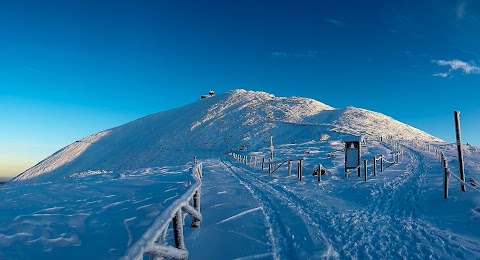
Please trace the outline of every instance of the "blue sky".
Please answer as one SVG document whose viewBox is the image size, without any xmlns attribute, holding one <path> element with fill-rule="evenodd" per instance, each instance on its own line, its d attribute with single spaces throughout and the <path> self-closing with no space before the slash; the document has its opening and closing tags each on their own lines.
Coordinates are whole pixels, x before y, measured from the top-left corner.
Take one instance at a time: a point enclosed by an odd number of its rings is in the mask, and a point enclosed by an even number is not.
<svg viewBox="0 0 480 260">
<path fill-rule="evenodd" d="M 480 146 L 478 89 L 480 85 L 480 1 L 429 0 L 423 1 L 333 1 L 114 1 L 26 1 L 2 0 L 0 4 L 0 175 L 16 175 L 67 144 L 93 133 L 125 123 L 141 116 L 191 103 L 211 88 L 217 92 L 240 88 L 270 92 L 278 96 L 303 96 L 313 98 L 335 107 L 356 106 L 383 113 L 449 141 L 454 141 L 453 110 L 460 110 L 464 141 Z"/>
</svg>

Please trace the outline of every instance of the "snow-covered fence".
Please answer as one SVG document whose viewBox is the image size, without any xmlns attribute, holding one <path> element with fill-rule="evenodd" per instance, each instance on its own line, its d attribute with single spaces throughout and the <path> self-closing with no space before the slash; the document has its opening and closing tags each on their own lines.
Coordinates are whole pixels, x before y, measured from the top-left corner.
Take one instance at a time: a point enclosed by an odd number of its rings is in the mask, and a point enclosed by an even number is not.
<svg viewBox="0 0 480 260">
<path fill-rule="evenodd" d="M 377 175 L 377 161 L 380 161 L 380 172 L 382 172 L 387 168 L 400 162 L 400 157 L 403 153 L 403 151 L 399 151 L 392 153 L 392 155 L 393 161 L 388 161 L 385 157 L 384 155 L 374 156 L 371 164 L 368 163 L 368 159 L 363 161 L 363 165 L 364 166 L 360 165 L 358 167 L 350 169 L 345 173 L 345 178 L 349 178 L 349 172 L 353 171 L 357 171 L 358 173 L 358 177 L 361 177 L 361 170 L 359 170 L 363 167 L 364 181 L 367 181 L 368 169 L 369 167 L 373 167 L 373 176 L 376 177 Z M 388 164 L 385 168 L 384 166 L 384 162 Z"/>
<path fill-rule="evenodd" d="M 143 259 L 145 254 L 149 255 L 151 259 L 161 259 L 165 258 L 176 259 L 186 259 L 189 253 L 185 247 L 183 234 L 184 216 L 189 213 L 193 218 L 191 226 L 195 228 L 199 227 L 202 220 L 202 216 L 200 212 L 201 179 L 202 177 L 202 164 L 201 162 L 194 165 L 192 169 L 192 174 L 198 181 L 190 187 L 188 191 L 184 194 L 158 216 L 155 221 L 139 240 L 128 249 L 126 253 L 121 259 Z M 171 246 L 165 241 L 170 222 L 172 222 L 174 234 L 174 242 L 175 246 Z"/>
<path fill-rule="evenodd" d="M 291 174 L 292 165 L 292 161 L 298 161 L 297 168 L 297 178 L 301 181 L 302 181 L 303 173 L 303 164 L 304 158 L 295 159 L 279 160 L 275 161 L 270 158 L 269 157 L 267 162 L 268 166 L 268 172 L 270 175 L 272 174 L 282 166 L 285 164 L 289 165 L 288 166 L 288 176 L 292 175 Z M 227 155 L 238 161 L 244 164 L 252 166 L 251 160 L 249 163 L 248 157 L 243 155 L 239 155 L 235 153 L 232 152 Z M 252 156 L 251 157 L 254 162 L 255 167 L 256 166 L 256 162 L 259 158 Z M 262 158 L 262 160 L 261 169 L 264 170 L 265 158 Z"/>
<path fill-rule="evenodd" d="M 450 176 L 454 177 L 456 179 L 461 183 L 461 189 L 462 191 L 466 191 L 466 186 L 468 186 L 468 184 L 466 181 L 462 180 L 462 178 L 454 174 L 450 169 L 448 165 L 448 161 L 443 152 L 438 150 L 435 150 L 436 155 L 438 155 L 437 158 L 439 158 L 442 164 L 443 168 L 444 180 L 443 184 L 444 192 L 444 199 L 448 199 L 449 194 L 448 190 L 449 186 L 449 180 Z M 471 178 L 470 178 L 469 182 L 470 186 L 471 189 L 477 192 L 480 192 L 480 189 L 476 188 L 477 184 L 476 181 Z"/>
</svg>

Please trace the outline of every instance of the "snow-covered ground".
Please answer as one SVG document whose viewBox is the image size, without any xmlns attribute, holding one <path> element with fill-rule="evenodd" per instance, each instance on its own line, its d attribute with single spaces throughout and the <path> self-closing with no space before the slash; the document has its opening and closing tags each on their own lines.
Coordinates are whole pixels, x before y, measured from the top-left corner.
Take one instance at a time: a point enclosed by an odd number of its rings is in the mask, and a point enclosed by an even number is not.
<svg viewBox="0 0 480 260">
<path fill-rule="evenodd" d="M 422 149 L 428 144 L 445 152 L 451 171 L 458 175 L 455 146 L 381 114 L 357 108 L 335 109 L 317 101 L 303 98 L 279 98 L 267 93 L 238 90 L 199 101 L 184 107 L 151 115 L 128 124 L 96 134 L 69 145 L 19 176 L 15 181 L 0 186 L 0 259 L 115 259 L 123 256 L 156 221 L 171 222 L 169 218 L 163 218 L 162 212 L 177 204 L 195 180 L 191 173 L 193 155 L 203 162 L 201 209 L 203 219 L 200 228 L 184 227 L 185 243 L 191 259 L 480 259 L 480 193 L 469 186 L 466 192 L 461 192 L 459 182 L 451 177 L 449 200 L 443 199 L 443 168 L 433 152 Z M 366 141 L 362 148 L 362 158 L 372 162 L 374 156 L 383 155 L 391 161 L 393 152 L 399 149 L 405 151 L 401 162 L 374 176 L 370 165 L 368 181 L 352 172 L 349 178 L 344 178 L 344 139 L 353 135 L 363 135 Z M 283 165 L 271 175 L 259 165 L 246 165 L 227 155 L 227 151 L 262 158 L 269 157 L 270 136 L 274 137 L 275 161 L 293 160 L 292 175 L 288 175 L 287 166 Z M 468 179 L 480 180 L 480 153 L 475 147 L 465 146 L 465 171 Z M 319 184 L 312 172 L 320 162 L 327 171 Z M 296 159 L 304 158 L 302 182 L 296 178 Z M 166 239 L 173 245 L 171 224 Z"/>
<path fill-rule="evenodd" d="M 443 178 L 441 166 L 434 153 L 406 146 L 402 161 L 374 177 L 370 166 L 368 182 L 352 173 L 348 179 L 344 177 L 342 143 L 335 140 L 323 141 L 313 141 L 294 145 L 290 144 L 277 145 L 275 160 L 291 158 L 305 158 L 303 182 L 297 180 L 295 163 L 292 168 L 292 175 L 288 176 L 287 167 L 283 166 L 271 175 L 265 170 L 238 162 L 228 156 L 204 161 L 201 208 L 204 219 L 199 229 L 185 228 L 186 246 L 192 259 L 310 259 L 314 258 L 351 259 L 365 258 L 382 259 L 400 258 L 417 259 L 478 259 L 480 255 L 480 194 L 470 189 L 463 193 L 458 182 L 451 180 L 449 200 L 443 200 Z M 129 246 L 137 241 L 160 213 L 188 189 L 189 180 L 193 181 L 188 168 L 191 163 L 182 167 L 175 166 L 121 173 L 95 172 L 76 174 L 62 181 L 20 185 L 5 185 L 0 188 L 1 207 L 0 230 L 0 258 L 10 259 L 47 258 L 117 258 L 123 255 Z M 467 176 L 479 180 L 480 154 L 473 149 L 465 151 Z M 363 148 L 363 159 L 394 151 L 391 145 L 370 140 Z M 328 170 L 319 184 L 311 173 L 319 162 Z M 268 147 L 255 152 L 243 153 L 258 156 L 268 155 Z M 444 145 L 447 155 L 454 152 L 453 145 Z M 167 239 L 172 240 L 171 230 Z"/>
</svg>

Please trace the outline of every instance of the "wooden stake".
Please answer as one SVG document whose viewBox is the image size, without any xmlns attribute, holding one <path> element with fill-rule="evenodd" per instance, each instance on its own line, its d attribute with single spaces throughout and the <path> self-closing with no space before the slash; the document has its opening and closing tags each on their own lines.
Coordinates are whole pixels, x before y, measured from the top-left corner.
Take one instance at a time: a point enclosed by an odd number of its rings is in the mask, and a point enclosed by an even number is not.
<svg viewBox="0 0 480 260">
<path fill-rule="evenodd" d="M 367 160 L 364 160 L 364 181 L 367 181 L 367 172 L 368 174 L 367 169 Z"/>
<path fill-rule="evenodd" d="M 288 176 L 292 175 L 291 174 L 291 160 L 288 160 Z"/>
<path fill-rule="evenodd" d="M 444 199 L 447 199 L 448 197 L 448 189 L 449 183 L 448 168 L 448 164 L 446 160 L 444 158 L 443 162 L 444 172 Z"/>
<path fill-rule="evenodd" d="M 461 113 L 458 111 L 454 111 L 455 124 L 456 134 L 457 148 L 458 152 L 459 166 L 460 174 L 460 178 L 463 182 L 461 184 L 461 188 L 464 193 L 466 191 L 466 187 L 464 183 L 465 181 L 464 167 L 463 154 L 461 138 L 461 132 L 459 114 Z"/>
<path fill-rule="evenodd" d="M 176 213 L 172 221 L 173 221 L 174 240 L 175 246 L 176 248 L 181 249 L 185 249 L 184 241 L 183 236 L 183 213 L 181 209 L 179 209 Z"/>
<path fill-rule="evenodd" d="M 376 161 L 377 161 L 376 157 L 373 157 L 373 170 L 374 176 L 377 176 L 376 169 Z"/>
<path fill-rule="evenodd" d="M 380 160 L 380 172 L 383 172 L 383 155 L 381 155 Z"/>
<path fill-rule="evenodd" d="M 200 212 L 200 187 L 195 193 L 193 197 L 193 208 Z M 191 225 L 191 227 L 198 228 L 200 225 L 200 220 L 196 218 L 193 218 Z"/>
</svg>

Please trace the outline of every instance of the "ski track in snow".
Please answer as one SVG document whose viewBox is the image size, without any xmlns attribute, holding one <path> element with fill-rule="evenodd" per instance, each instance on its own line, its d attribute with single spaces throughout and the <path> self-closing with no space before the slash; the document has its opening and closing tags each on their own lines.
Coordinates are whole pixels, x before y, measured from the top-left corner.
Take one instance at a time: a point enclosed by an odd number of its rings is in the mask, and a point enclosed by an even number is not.
<svg viewBox="0 0 480 260">
<path fill-rule="evenodd" d="M 219 224 L 224 223 L 229 221 L 234 220 L 241 217 L 242 216 L 252 212 L 257 211 L 263 209 L 260 207 L 256 207 L 258 208 L 255 208 L 248 210 L 245 211 L 228 218 L 221 221 L 216 224 Z"/>
<path fill-rule="evenodd" d="M 480 248 L 477 242 L 460 237 L 439 229 L 431 225 L 417 216 L 418 200 L 422 195 L 422 187 L 425 183 L 427 177 L 426 156 L 420 152 L 404 147 L 406 151 L 405 161 L 409 161 L 405 171 L 401 171 L 395 178 L 376 183 L 377 191 L 373 192 L 372 201 L 368 206 L 347 211 L 331 206 L 326 207 L 318 200 L 313 200 L 306 194 L 289 190 L 274 181 L 268 183 L 256 176 L 242 165 L 227 161 L 223 161 L 225 168 L 247 188 L 251 191 L 263 208 L 267 219 L 273 229 L 272 234 L 275 248 L 279 258 L 300 259 L 319 257 L 323 258 L 358 259 L 390 259 L 395 258 L 418 259 L 462 258 L 471 259 L 480 254 Z M 309 248 L 308 252 L 315 252 L 310 255 L 301 248 Z"/>
<path fill-rule="evenodd" d="M 308 255 L 308 252 L 302 249 L 303 247 L 316 248 L 324 244 L 319 239 L 324 236 L 321 231 L 315 225 L 311 225 L 314 221 L 305 213 L 304 208 L 300 205 L 296 205 L 290 198 L 254 177 L 250 174 L 230 163 L 224 161 L 225 169 L 241 182 L 246 188 L 250 190 L 264 210 L 265 216 L 272 228 L 274 245 L 273 251 L 277 253 L 276 258 L 283 259 L 305 259 L 314 257 L 315 255 Z M 288 217 L 284 214 L 288 214 Z"/>
</svg>

